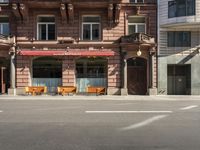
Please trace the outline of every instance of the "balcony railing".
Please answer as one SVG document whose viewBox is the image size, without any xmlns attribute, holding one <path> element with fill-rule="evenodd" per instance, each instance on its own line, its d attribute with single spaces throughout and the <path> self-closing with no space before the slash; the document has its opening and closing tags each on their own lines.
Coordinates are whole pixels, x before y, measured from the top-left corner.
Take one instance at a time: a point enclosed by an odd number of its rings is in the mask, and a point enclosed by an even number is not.
<svg viewBox="0 0 200 150">
<path fill-rule="evenodd" d="M 127 36 L 125 36 L 121 38 L 121 43 L 133 43 L 131 44 L 138 43 L 142 43 L 151 44 L 155 44 L 155 38 L 146 34 L 142 33 L 135 33 Z"/>
</svg>

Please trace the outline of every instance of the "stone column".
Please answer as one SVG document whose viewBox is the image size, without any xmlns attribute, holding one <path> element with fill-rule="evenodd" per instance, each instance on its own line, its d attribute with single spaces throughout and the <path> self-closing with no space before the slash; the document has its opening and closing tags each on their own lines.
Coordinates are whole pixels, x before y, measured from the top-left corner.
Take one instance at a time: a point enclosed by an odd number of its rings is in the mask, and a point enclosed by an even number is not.
<svg viewBox="0 0 200 150">
<path fill-rule="evenodd" d="M 127 82 L 127 61 L 124 57 L 123 64 L 123 88 L 121 90 L 121 95 L 128 95 Z"/>
<path fill-rule="evenodd" d="M 15 67 L 15 46 L 13 46 L 12 48 L 11 46 L 10 53 L 10 89 L 8 89 L 8 94 L 12 95 L 16 95 L 16 80 L 15 82 L 16 77 L 15 74 L 16 76 Z"/>
</svg>

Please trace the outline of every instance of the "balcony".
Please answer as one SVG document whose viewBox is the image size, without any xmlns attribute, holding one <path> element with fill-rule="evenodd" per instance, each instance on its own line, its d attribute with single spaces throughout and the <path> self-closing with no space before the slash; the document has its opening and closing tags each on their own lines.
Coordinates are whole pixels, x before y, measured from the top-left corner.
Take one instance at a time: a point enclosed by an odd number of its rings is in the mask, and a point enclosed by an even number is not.
<svg viewBox="0 0 200 150">
<path fill-rule="evenodd" d="M 123 36 L 121 39 L 121 43 L 126 45 L 129 44 L 134 44 L 132 45 L 136 44 L 149 45 L 153 45 L 157 44 L 155 42 L 155 38 L 146 34 L 140 33 L 135 33 L 127 36 Z"/>
</svg>

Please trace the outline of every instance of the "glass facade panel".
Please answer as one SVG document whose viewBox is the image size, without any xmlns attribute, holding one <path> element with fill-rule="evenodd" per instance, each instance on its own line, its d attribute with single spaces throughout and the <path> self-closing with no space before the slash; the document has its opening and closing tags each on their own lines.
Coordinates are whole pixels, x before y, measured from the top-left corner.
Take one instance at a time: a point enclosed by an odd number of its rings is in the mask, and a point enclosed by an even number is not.
<svg viewBox="0 0 200 150">
<path fill-rule="evenodd" d="M 168 47 L 191 47 L 191 32 L 185 31 L 172 31 L 168 32 Z"/>
<path fill-rule="evenodd" d="M 175 1 L 169 1 L 168 4 L 168 17 L 170 18 L 184 16 L 188 16 L 195 15 L 195 0 L 177 0 Z"/>
</svg>

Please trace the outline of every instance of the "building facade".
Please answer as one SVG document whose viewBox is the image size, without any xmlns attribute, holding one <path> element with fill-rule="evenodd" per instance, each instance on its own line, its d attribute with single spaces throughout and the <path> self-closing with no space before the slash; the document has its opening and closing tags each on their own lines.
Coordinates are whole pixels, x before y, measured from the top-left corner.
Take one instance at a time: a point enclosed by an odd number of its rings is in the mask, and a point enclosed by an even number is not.
<svg viewBox="0 0 200 150">
<path fill-rule="evenodd" d="M 157 47 L 157 24 L 156 20 L 157 12 L 157 2 L 154 0 L 67 0 L 45 0 L 41 1 L 37 0 L 4 0 L 1 4 L 0 18 L 1 32 L 2 35 L 0 43 L 1 89 L 1 93 L 5 93 L 6 91 L 10 94 L 23 94 L 25 86 L 36 86 L 45 85 L 48 89 L 48 93 L 56 93 L 57 86 L 76 86 L 79 94 L 86 93 L 86 86 L 101 86 L 106 87 L 108 95 L 120 94 L 124 95 L 131 94 L 135 95 L 157 94 L 157 61 L 156 57 Z"/>
<path fill-rule="evenodd" d="M 159 27 L 158 32 L 159 34 L 158 39 L 159 39 L 158 43 L 159 47 L 158 54 L 158 62 L 159 66 L 158 77 L 158 94 L 181 95 L 200 95 L 200 81 L 199 77 L 200 71 L 199 65 L 200 39 L 200 0 L 160 0 L 158 4 L 158 11 Z"/>
</svg>

